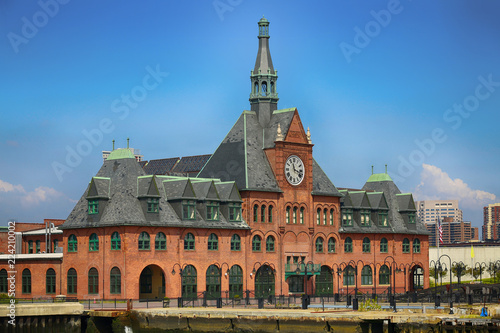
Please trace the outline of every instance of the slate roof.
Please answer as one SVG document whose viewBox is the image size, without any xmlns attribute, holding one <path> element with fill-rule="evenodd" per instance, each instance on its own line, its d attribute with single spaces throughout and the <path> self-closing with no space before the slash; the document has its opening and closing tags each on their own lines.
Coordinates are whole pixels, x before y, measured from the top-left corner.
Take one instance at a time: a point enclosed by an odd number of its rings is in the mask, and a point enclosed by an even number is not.
<svg viewBox="0 0 500 333">
<path fill-rule="evenodd" d="M 182 157 L 175 165 L 172 169 L 172 172 L 177 173 L 190 173 L 194 172 L 198 173 L 203 167 L 211 156 L 211 153 L 206 155 L 202 155 Z"/>
<path fill-rule="evenodd" d="M 295 112 L 296 108 L 277 110 L 273 112 L 268 126 L 264 127 L 259 123 L 257 114 L 253 111 L 244 111 L 240 116 L 220 145 L 199 173 L 197 177 L 214 178 L 219 178 L 224 181 L 234 180 L 240 190 L 253 190 L 260 191 L 281 192 L 265 152 L 265 148 L 273 148 L 279 123 L 283 136 L 286 137 Z M 315 160 L 313 162 L 313 195 L 319 195 L 342 196 Z"/>
<path fill-rule="evenodd" d="M 180 159 L 179 157 L 173 157 L 175 158 L 170 158 L 153 160 L 147 161 L 143 168 L 146 174 L 150 174 L 151 175 L 155 174 L 160 175 L 164 175 L 171 171 Z"/>
<path fill-rule="evenodd" d="M 89 185 L 60 229 L 67 229 L 130 225 L 176 227 L 211 228 L 240 229 L 251 229 L 245 222 L 229 222 L 223 214 L 219 214 L 220 221 L 207 221 L 203 218 L 204 212 L 200 210 L 203 205 L 205 198 L 217 197 L 224 198 L 223 202 L 241 202 L 241 198 L 232 194 L 238 190 L 234 182 L 222 182 L 218 179 L 199 179 L 183 177 L 147 175 L 133 156 L 128 158 L 123 152 L 113 156 L 126 156 L 122 158 L 114 158 L 106 160 L 95 177 L 91 179 Z M 197 201 L 196 220 L 182 220 L 179 211 L 175 209 L 176 205 L 180 207 L 180 199 L 192 199 Z M 157 198 L 159 202 L 159 213 L 146 213 L 144 201 L 150 198 Z M 88 207 L 89 193 L 91 198 L 99 197 L 99 214 L 88 214 Z M 222 195 L 217 191 L 220 187 Z M 195 192 L 197 187 L 199 194 Z"/>
</svg>

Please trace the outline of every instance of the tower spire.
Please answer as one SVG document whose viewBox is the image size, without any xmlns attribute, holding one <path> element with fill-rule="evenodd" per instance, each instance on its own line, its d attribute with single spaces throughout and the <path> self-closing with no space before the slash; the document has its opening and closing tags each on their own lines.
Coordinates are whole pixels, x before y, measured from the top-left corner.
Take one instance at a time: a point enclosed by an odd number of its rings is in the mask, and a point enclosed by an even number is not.
<svg viewBox="0 0 500 333">
<path fill-rule="evenodd" d="M 251 110 L 257 113 L 260 124 L 264 127 L 268 127 L 272 112 L 277 109 L 278 95 L 276 91 L 277 71 L 274 69 L 269 48 L 269 21 L 263 17 L 258 23 L 259 29 L 259 33 L 258 37 L 259 41 L 259 46 L 255 66 L 251 74 L 251 83 L 252 85 L 250 97 Z"/>
</svg>

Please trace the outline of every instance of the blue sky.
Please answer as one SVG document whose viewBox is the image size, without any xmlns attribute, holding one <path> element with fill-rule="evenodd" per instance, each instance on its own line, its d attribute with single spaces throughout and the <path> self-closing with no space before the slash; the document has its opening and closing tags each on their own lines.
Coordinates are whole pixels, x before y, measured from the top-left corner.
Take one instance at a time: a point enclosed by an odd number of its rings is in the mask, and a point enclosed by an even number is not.
<svg viewBox="0 0 500 333">
<path fill-rule="evenodd" d="M 29 3 L 7 0 L 0 3 L 0 115 L 0 226 L 12 218 L 25 222 L 41 222 L 45 218 L 65 218 L 102 164 L 101 151 L 110 149 L 114 138 L 118 147 L 124 147 L 129 136 L 131 147 L 140 148 L 145 159 L 151 159 L 212 153 L 244 109 L 249 109 L 250 71 L 254 66 L 258 43 L 258 20 L 264 15 L 270 22 L 270 48 L 278 76 L 279 108 L 297 107 L 304 125 L 311 129 L 315 157 L 337 187 L 361 188 L 369 176 L 373 164 L 376 172 L 384 172 L 384 164 L 403 192 L 413 192 L 416 199 L 459 199 L 465 220 L 471 220 L 476 227 L 482 225 L 482 206 L 499 201 L 500 191 L 498 168 L 500 162 L 499 133 L 500 89 L 500 2 L 494 1 L 282 1 L 217 0 L 213 1 L 94 1 L 44 0 Z"/>
</svg>

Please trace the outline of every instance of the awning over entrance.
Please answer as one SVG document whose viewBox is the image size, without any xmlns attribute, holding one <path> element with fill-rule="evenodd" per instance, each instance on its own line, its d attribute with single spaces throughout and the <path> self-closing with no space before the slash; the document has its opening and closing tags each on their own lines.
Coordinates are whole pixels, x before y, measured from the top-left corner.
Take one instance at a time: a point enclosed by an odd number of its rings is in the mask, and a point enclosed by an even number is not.
<svg viewBox="0 0 500 333">
<path fill-rule="evenodd" d="M 294 275 L 306 275 L 306 269 L 307 268 L 307 272 L 307 276 L 319 275 L 321 271 L 321 264 L 309 264 L 308 263 L 306 268 L 306 266 L 306 264 L 300 263 L 302 264 L 285 264 L 285 280 Z"/>
</svg>

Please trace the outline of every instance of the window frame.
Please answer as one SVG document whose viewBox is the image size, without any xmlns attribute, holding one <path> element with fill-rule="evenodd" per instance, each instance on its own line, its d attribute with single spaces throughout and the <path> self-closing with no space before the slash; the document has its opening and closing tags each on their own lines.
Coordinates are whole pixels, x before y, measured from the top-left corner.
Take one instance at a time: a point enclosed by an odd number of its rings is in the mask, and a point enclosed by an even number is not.
<svg viewBox="0 0 500 333">
<path fill-rule="evenodd" d="M 347 237 L 344 241 L 344 253 L 352 253 L 353 251 L 353 241 L 351 237 Z"/>
<path fill-rule="evenodd" d="M 77 252 L 78 250 L 78 245 L 77 238 L 75 234 L 71 234 L 68 238 L 68 246 L 67 251 L 70 252 Z"/>
<path fill-rule="evenodd" d="M 410 242 L 408 238 L 404 238 L 403 242 L 402 243 L 402 252 L 405 253 L 410 253 Z"/>
<path fill-rule="evenodd" d="M 315 243 L 315 252 L 318 253 L 323 253 L 324 251 L 324 239 L 321 237 L 317 237 Z"/>
<path fill-rule="evenodd" d="M 195 236 L 190 232 L 186 234 L 184 238 L 184 250 L 187 251 L 194 251 L 195 249 Z"/>
<path fill-rule="evenodd" d="M 275 252 L 275 240 L 274 236 L 271 235 L 266 238 L 266 252 Z"/>
<path fill-rule="evenodd" d="M 336 239 L 334 237 L 330 237 L 328 240 L 328 253 L 336 253 Z M 333 250 L 332 248 L 333 246 Z"/>
<path fill-rule="evenodd" d="M 342 226 L 346 227 L 353 226 L 353 210 L 351 209 L 344 209 L 342 212 Z"/>
<path fill-rule="evenodd" d="M 96 200 L 88 200 L 88 215 L 94 215 L 99 214 L 99 200 L 95 199 Z"/>
<path fill-rule="evenodd" d="M 388 253 L 388 240 L 384 237 L 383 237 L 380 242 L 380 253 Z"/>
<path fill-rule="evenodd" d="M 261 244 L 262 240 L 262 238 L 258 235 L 254 235 L 254 237 L 252 237 L 252 252 L 261 252 L 262 250 Z"/>
<path fill-rule="evenodd" d="M 54 269 L 53 268 L 49 268 L 46 272 L 46 294 L 55 294 L 56 292 L 56 273 Z M 49 274 L 50 272 L 50 276 Z"/>
<path fill-rule="evenodd" d="M 207 247 L 208 251 L 218 251 L 218 237 L 215 233 L 211 233 L 208 238 L 207 243 Z"/>
<path fill-rule="evenodd" d="M 195 201 L 193 200 L 182 200 L 181 204 L 182 206 L 182 220 L 196 220 L 196 208 Z"/>
<path fill-rule="evenodd" d="M 98 252 L 99 250 L 99 238 L 97 234 L 96 233 L 92 233 L 89 237 L 89 251 L 92 252 Z"/>
<path fill-rule="evenodd" d="M 364 237 L 362 245 L 362 252 L 365 253 L 371 253 L 371 241 L 368 237 Z"/>
<path fill-rule="evenodd" d="M 162 251 L 167 250 L 167 244 L 166 237 L 165 233 L 164 233 L 160 231 L 155 236 L 155 250 L 159 250 Z"/>
<path fill-rule="evenodd" d="M 114 266 L 110 271 L 110 294 L 121 294 L 121 271 L 118 267 Z"/>
<path fill-rule="evenodd" d="M 121 250 L 121 238 L 120 234 L 116 231 L 112 233 L 111 238 L 111 250 Z"/>
<path fill-rule="evenodd" d="M 241 220 L 241 203 L 229 203 L 229 221 L 232 222 L 240 222 Z"/>
<path fill-rule="evenodd" d="M 231 251 L 241 251 L 241 237 L 237 234 L 233 234 L 231 238 L 231 242 L 230 247 Z"/>
<path fill-rule="evenodd" d="M 218 201 L 207 201 L 206 206 L 206 216 L 208 221 L 219 221 L 220 219 L 220 211 L 219 209 L 220 205 Z"/>
<path fill-rule="evenodd" d="M 148 198 L 147 201 L 147 212 L 150 213 L 159 213 L 159 198 Z"/>
<path fill-rule="evenodd" d="M 138 250 L 143 251 L 145 251 L 150 250 L 151 246 L 150 245 L 150 236 L 148 232 L 144 231 L 142 231 L 139 236 L 138 241 Z"/>
</svg>

